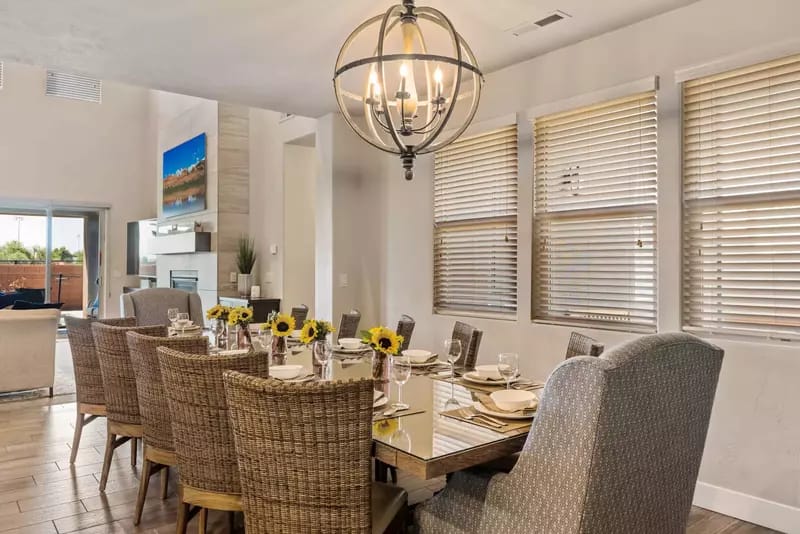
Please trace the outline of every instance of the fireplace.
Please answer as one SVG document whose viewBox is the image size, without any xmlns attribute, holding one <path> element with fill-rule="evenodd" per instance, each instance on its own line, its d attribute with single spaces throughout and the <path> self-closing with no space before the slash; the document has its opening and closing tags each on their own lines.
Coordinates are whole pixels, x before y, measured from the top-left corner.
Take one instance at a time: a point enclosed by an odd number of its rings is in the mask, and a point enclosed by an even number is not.
<svg viewBox="0 0 800 534">
<path fill-rule="evenodd" d="M 196 293 L 198 289 L 198 270 L 170 270 L 170 287 L 183 290 L 189 292 Z"/>
</svg>

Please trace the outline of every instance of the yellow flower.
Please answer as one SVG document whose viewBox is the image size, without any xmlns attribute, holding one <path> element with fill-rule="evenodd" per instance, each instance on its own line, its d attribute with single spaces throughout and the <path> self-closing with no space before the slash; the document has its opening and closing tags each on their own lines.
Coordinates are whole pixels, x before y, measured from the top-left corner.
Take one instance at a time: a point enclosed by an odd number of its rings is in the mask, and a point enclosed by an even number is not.
<svg viewBox="0 0 800 534">
<path fill-rule="evenodd" d="M 368 342 L 374 349 L 386 354 L 397 354 L 403 342 L 403 336 L 398 335 L 392 330 L 382 326 L 369 329 L 369 337 Z"/>
<path fill-rule="evenodd" d="M 253 318 L 253 312 L 251 308 L 243 307 L 237 307 L 232 309 L 228 313 L 228 324 L 232 326 L 238 325 L 243 326 L 247 326 Z"/>
<path fill-rule="evenodd" d="M 317 322 L 313 320 L 306 320 L 303 325 L 300 335 L 300 339 L 303 344 L 308 344 L 316 340 L 317 334 Z"/>
<path fill-rule="evenodd" d="M 374 421 L 372 431 L 374 437 L 386 437 L 392 435 L 399 427 L 398 418 L 392 418 L 390 419 L 386 419 L 375 422 Z"/>
<path fill-rule="evenodd" d="M 230 308 L 218 304 L 206 311 L 206 318 L 210 320 L 216 320 L 218 319 L 223 320 L 227 320 Z"/>
<path fill-rule="evenodd" d="M 295 330 L 295 319 L 291 315 L 285 314 L 278 314 L 271 327 L 273 335 L 280 337 L 285 337 L 290 335 Z"/>
</svg>

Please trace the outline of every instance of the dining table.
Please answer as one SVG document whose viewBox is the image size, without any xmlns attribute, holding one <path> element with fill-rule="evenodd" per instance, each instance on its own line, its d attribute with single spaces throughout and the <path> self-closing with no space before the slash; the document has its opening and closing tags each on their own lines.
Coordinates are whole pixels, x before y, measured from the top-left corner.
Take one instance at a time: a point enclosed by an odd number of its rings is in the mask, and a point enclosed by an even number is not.
<svg viewBox="0 0 800 534">
<path fill-rule="evenodd" d="M 385 418 L 383 408 L 376 409 L 373 425 L 374 456 L 376 460 L 423 479 L 431 479 L 510 455 L 522 449 L 531 424 L 511 425 L 507 428 L 495 429 L 445 415 L 453 412 L 453 399 L 466 410 L 470 410 L 479 396 L 493 389 L 477 385 L 473 387 L 462 380 L 450 381 L 447 367 L 431 366 L 429 374 L 417 369 L 403 386 L 392 382 L 376 384 L 376 388 L 382 388 L 388 398 L 385 408 L 389 408 L 398 398 L 399 388 L 402 387 L 402 399 L 410 407 Z M 317 379 L 342 380 L 372 377 L 372 351 L 355 354 L 335 353 L 324 369 L 315 363 L 311 351 L 303 345 L 290 347 L 284 363 L 302 365 L 309 374 L 315 372 Z M 497 384 L 494 389 L 502 389 L 503 385 Z"/>
</svg>

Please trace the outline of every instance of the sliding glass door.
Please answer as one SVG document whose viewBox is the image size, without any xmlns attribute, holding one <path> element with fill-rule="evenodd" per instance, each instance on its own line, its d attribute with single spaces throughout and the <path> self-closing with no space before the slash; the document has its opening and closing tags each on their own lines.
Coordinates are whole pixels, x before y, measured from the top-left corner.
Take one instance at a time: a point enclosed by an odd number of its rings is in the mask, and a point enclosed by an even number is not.
<svg viewBox="0 0 800 534">
<path fill-rule="evenodd" d="M 36 209 L 4 208 L 0 205 L 0 292 L 25 292 L 25 299 L 62 303 L 62 314 L 80 316 L 97 315 L 101 293 L 101 226 L 103 210 L 99 209 L 56 207 Z"/>
</svg>

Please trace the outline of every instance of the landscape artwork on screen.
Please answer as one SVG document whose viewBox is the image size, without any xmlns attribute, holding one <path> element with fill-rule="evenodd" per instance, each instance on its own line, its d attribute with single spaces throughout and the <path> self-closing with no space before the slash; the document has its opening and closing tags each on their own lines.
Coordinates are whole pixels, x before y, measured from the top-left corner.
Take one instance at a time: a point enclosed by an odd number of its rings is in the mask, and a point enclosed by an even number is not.
<svg viewBox="0 0 800 534">
<path fill-rule="evenodd" d="M 206 134 L 203 133 L 163 153 L 163 217 L 172 217 L 200 211 L 206 209 Z"/>
</svg>

